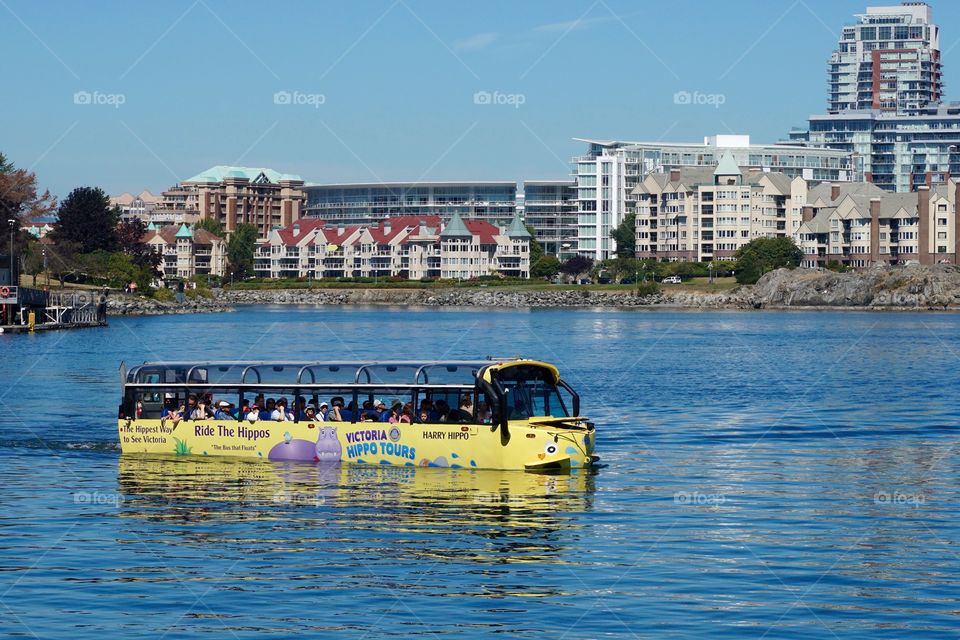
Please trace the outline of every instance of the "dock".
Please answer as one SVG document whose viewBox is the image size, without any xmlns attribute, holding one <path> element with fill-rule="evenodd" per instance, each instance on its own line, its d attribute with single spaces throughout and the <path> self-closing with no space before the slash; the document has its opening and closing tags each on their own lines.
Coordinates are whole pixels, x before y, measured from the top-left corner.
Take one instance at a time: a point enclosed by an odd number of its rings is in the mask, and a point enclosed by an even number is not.
<svg viewBox="0 0 960 640">
<path fill-rule="evenodd" d="M 3 307 L 3 318 L 5 322 L 0 325 L 0 334 L 13 334 L 72 329 L 106 327 L 106 292 L 84 291 L 62 292 L 50 292 L 45 290 L 14 286 L 1 286 L 0 291 L 0 303 Z"/>
</svg>

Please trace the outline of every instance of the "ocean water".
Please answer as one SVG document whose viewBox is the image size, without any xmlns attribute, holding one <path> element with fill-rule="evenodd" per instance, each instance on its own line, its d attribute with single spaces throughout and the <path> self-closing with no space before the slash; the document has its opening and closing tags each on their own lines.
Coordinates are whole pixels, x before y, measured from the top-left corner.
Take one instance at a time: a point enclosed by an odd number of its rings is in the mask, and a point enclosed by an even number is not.
<svg viewBox="0 0 960 640">
<path fill-rule="evenodd" d="M 483 636 L 498 634 L 535 638 L 927 638 L 956 637 L 960 628 L 960 383 L 960 315 L 926 314 L 262 307 L 221 315 L 112 319 L 110 328 L 0 338 L 0 636 L 35 638 L 177 638 Z M 150 359 L 408 359 L 472 358 L 523 354 L 557 363 L 598 425 L 598 451 L 605 465 L 592 475 L 546 476 L 518 472 L 348 467 L 332 470 L 298 464 L 120 457 L 114 438 L 119 365 Z"/>
</svg>

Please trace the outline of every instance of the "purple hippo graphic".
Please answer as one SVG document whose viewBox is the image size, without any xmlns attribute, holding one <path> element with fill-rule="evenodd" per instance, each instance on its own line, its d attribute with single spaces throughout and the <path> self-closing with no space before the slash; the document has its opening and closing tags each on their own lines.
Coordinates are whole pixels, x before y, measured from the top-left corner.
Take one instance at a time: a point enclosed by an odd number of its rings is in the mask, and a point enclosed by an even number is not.
<svg viewBox="0 0 960 640">
<path fill-rule="evenodd" d="M 315 455 L 314 460 L 323 463 L 337 463 L 341 460 L 342 446 L 337 436 L 337 427 L 330 427 L 321 427 L 319 433 L 315 448 Z"/>
<path fill-rule="evenodd" d="M 292 438 L 289 432 L 284 434 L 284 441 L 272 447 L 267 457 L 271 460 L 288 461 L 312 461 L 330 464 L 339 462 L 343 448 L 337 437 L 337 427 L 319 427 L 317 442 L 296 438 Z"/>
</svg>

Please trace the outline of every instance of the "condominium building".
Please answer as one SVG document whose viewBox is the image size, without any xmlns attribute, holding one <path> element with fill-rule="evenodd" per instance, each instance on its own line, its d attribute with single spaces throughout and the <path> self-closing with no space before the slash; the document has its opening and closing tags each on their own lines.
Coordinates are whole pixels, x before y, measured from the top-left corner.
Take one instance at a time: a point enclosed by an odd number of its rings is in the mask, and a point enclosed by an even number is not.
<svg viewBox="0 0 960 640">
<path fill-rule="evenodd" d="M 809 181 L 850 181 L 858 178 L 852 154 L 847 151 L 781 144 L 771 145 L 752 144 L 748 135 L 718 135 L 705 137 L 703 144 L 689 143 L 630 142 L 577 139 L 588 144 L 588 153 L 573 159 L 578 215 L 578 253 L 597 260 L 607 259 L 616 255 L 616 245 L 610 234 L 628 214 L 637 213 L 637 200 L 634 191 L 648 174 L 694 167 L 715 168 L 723 155 L 729 153 L 736 165 L 748 171 L 779 172 L 790 178 L 801 177 Z"/>
<path fill-rule="evenodd" d="M 226 273 L 226 243 L 224 239 L 203 229 L 190 229 L 186 224 L 162 226 L 158 227 L 151 223 L 148 227 L 143 241 L 163 257 L 162 270 L 166 278 L 189 278 L 199 274 L 222 276 Z"/>
<path fill-rule="evenodd" d="M 463 220 L 457 212 L 446 223 L 437 215 L 397 216 L 369 224 L 328 223 L 316 218 L 305 218 L 287 227 L 273 231 L 257 245 L 254 268 L 258 277 L 273 278 L 399 277 L 409 279 L 434 278 L 465 279 L 496 274 L 515 277 L 529 277 L 529 234 L 517 216 L 507 226 L 500 228 L 482 220 Z"/>
<path fill-rule="evenodd" d="M 306 198 L 305 216 L 323 219 L 328 222 L 366 225 L 389 217 L 402 216 L 437 216 L 448 221 L 455 213 L 464 219 L 485 220 L 493 225 L 508 224 L 516 214 L 517 200 L 517 183 L 512 181 L 462 181 L 458 182 L 399 182 L 377 183 L 309 184 L 304 187 Z"/>
<path fill-rule="evenodd" d="M 562 261 L 578 254 L 578 215 L 576 182 L 569 180 L 550 180 L 536 181 L 528 180 L 523 182 L 523 196 L 522 217 L 526 225 L 534 229 L 536 239 L 542 246 L 545 254 L 557 256 Z"/>
<path fill-rule="evenodd" d="M 789 139 L 792 144 L 841 150 L 854 155 L 863 179 L 889 191 L 911 192 L 924 185 L 930 187 L 948 182 L 951 176 L 960 175 L 960 103 L 943 103 L 943 86 L 940 53 L 940 29 L 933 21 L 931 7 L 923 2 L 905 2 L 898 6 L 869 7 L 864 14 L 858 15 L 856 24 L 844 26 L 837 48 L 828 62 L 828 113 L 810 116 L 808 128 L 790 131 Z"/>
<path fill-rule="evenodd" d="M 828 67 L 828 112 L 835 113 L 850 110 L 875 110 L 905 114 L 915 113 L 929 104 L 939 102 L 942 95 L 939 27 L 932 22 L 931 7 L 924 2 L 905 2 L 898 6 L 867 7 L 865 14 L 856 15 L 857 23 L 843 28 L 837 48 L 831 56 Z"/>
<path fill-rule="evenodd" d="M 823 185 L 811 189 L 801 213 L 803 222 L 795 236 L 805 255 L 801 266 L 818 267 L 833 262 L 852 267 L 866 267 L 876 264 L 902 264 L 907 263 L 934 264 L 941 263 L 960 264 L 960 248 L 957 231 L 960 226 L 960 182 L 952 178 L 947 183 L 932 188 L 922 185 L 914 193 L 891 193 L 869 183 L 849 185 Z"/>
<path fill-rule="evenodd" d="M 138 219 L 147 224 L 151 222 L 158 223 L 152 216 L 154 210 L 160 202 L 161 198 L 153 194 L 148 190 L 143 190 L 139 194 L 135 195 L 125 192 L 117 196 L 110 196 L 110 206 L 120 208 L 120 219 L 125 220 Z"/>
<path fill-rule="evenodd" d="M 220 165 L 212 167 L 178 184 L 163 192 L 161 201 L 153 211 L 151 219 L 163 222 L 171 220 L 179 224 L 190 224 L 198 220 L 210 218 L 219 220 L 228 235 L 241 223 L 253 224 L 261 237 L 265 237 L 274 229 L 289 225 L 301 217 L 304 203 L 303 181 L 299 176 L 279 173 L 271 169 L 227 166 Z"/>
<path fill-rule="evenodd" d="M 801 204 L 808 184 L 802 177 L 792 178 L 781 172 L 767 172 L 738 166 L 732 153 L 726 152 L 715 167 L 684 167 L 647 175 L 631 194 L 636 200 L 636 257 L 675 261 L 709 261 L 733 258 L 739 248 L 754 238 L 793 235 L 801 225 Z"/>
</svg>

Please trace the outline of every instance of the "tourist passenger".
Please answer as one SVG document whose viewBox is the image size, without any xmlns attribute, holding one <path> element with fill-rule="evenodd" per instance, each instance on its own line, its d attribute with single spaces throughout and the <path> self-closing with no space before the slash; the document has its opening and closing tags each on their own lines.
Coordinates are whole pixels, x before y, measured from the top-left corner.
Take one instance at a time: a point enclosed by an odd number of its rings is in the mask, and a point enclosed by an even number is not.
<svg viewBox="0 0 960 640">
<path fill-rule="evenodd" d="M 273 411 L 270 415 L 270 419 L 277 421 L 293 421 L 293 414 L 287 410 L 287 398 L 281 397 L 276 403 Z"/>
<path fill-rule="evenodd" d="M 488 406 L 485 402 L 480 402 L 477 406 L 477 419 L 480 423 L 485 424 L 491 424 L 491 412 Z"/>
<path fill-rule="evenodd" d="M 171 393 L 166 393 L 165 396 L 164 405 L 161 412 L 161 424 L 165 424 L 168 420 L 172 422 L 175 427 L 182 419 L 184 410 L 183 406 L 177 407 L 175 394 Z"/>
<path fill-rule="evenodd" d="M 248 422 L 253 423 L 260 419 L 260 410 L 258 404 L 254 404 L 250 406 L 249 410 L 246 414 L 245 418 Z"/>
<path fill-rule="evenodd" d="M 323 421 L 322 417 L 318 415 L 317 408 L 312 404 L 308 404 L 304 410 L 304 414 L 302 420 L 309 422 Z"/>
<path fill-rule="evenodd" d="M 241 403 L 238 409 L 233 412 L 233 417 L 237 420 L 244 420 L 250 410 L 250 400 L 244 399 Z"/>
<path fill-rule="evenodd" d="M 440 399 L 435 404 L 436 421 L 440 423 L 448 422 L 448 418 L 450 411 L 450 406 L 444 399 Z"/>
<path fill-rule="evenodd" d="M 388 422 L 392 424 L 396 424 L 400 422 L 401 412 L 401 406 L 400 404 L 392 406 L 389 412 Z"/>
<path fill-rule="evenodd" d="M 418 422 L 422 424 L 426 424 L 430 422 L 429 417 L 429 412 L 425 410 L 421 409 L 419 415 Z"/>
<path fill-rule="evenodd" d="M 449 422 L 465 423 L 473 421 L 473 411 L 472 400 L 469 395 L 466 395 L 461 398 L 458 410 L 451 412 L 450 416 L 448 419 Z"/>
<path fill-rule="evenodd" d="M 399 422 L 401 423 L 412 424 L 414 417 L 413 406 L 413 402 L 408 402 L 403 405 L 400 416 Z"/>
<path fill-rule="evenodd" d="M 264 419 L 269 419 L 273 412 L 276 408 L 276 402 L 274 398 L 268 398 L 265 405 L 260 405 L 265 411 L 267 417 Z"/>
<path fill-rule="evenodd" d="M 298 396 L 295 400 L 295 405 L 293 408 L 293 413 L 300 419 L 305 419 L 305 408 L 307 404 L 306 399 L 302 396 Z"/>
<path fill-rule="evenodd" d="M 344 421 L 343 414 L 344 411 L 343 406 L 343 399 L 339 397 L 335 397 L 331 399 L 331 404 L 327 418 L 328 421 Z"/>
<path fill-rule="evenodd" d="M 328 403 L 324 401 L 320 403 L 319 408 L 317 412 L 317 415 L 320 420 L 324 421 L 328 420 L 328 415 L 329 407 Z"/>
<path fill-rule="evenodd" d="M 233 420 L 235 419 L 231 412 L 233 404 L 225 400 L 220 400 L 215 405 L 216 409 L 213 415 L 214 419 L 219 420 Z"/>
</svg>

